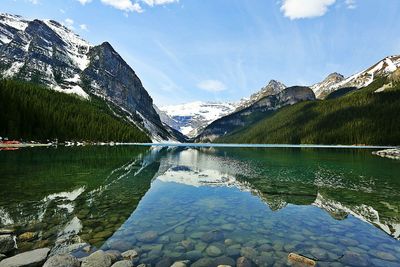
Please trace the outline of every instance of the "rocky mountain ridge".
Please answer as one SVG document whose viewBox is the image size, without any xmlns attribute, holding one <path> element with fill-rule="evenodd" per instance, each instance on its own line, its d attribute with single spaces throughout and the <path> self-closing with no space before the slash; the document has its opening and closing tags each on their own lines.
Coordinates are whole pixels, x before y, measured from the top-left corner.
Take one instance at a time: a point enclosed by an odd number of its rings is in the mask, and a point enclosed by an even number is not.
<svg viewBox="0 0 400 267">
<path fill-rule="evenodd" d="M 113 48 L 107 41 L 94 47 L 66 27 L 55 21 L 49 20 L 27 20 L 19 16 L 7 14 L 0 14 L 0 76 L 7 78 L 15 78 L 43 84 L 55 90 L 67 93 L 72 93 L 90 101 L 90 95 L 96 95 L 107 101 L 118 114 L 137 126 L 150 135 L 153 141 L 174 141 L 181 140 L 180 137 L 174 136 L 174 131 L 162 123 L 158 114 L 153 107 L 153 100 L 143 86 L 139 78 L 134 71 Z"/>
<path fill-rule="evenodd" d="M 268 95 L 255 102 L 251 105 L 219 119 L 215 121 L 205 128 L 203 132 L 196 137 L 196 142 L 212 142 L 217 138 L 225 135 L 240 128 L 245 127 L 255 121 L 271 112 L 288 105 L 292 105 L 299 102 L 309 100 L 315 100 L 315 96 L 312 90 L 308 87 L 294 86 L 293 87 L 289 87 L 274 95 Z"/>
</svg>

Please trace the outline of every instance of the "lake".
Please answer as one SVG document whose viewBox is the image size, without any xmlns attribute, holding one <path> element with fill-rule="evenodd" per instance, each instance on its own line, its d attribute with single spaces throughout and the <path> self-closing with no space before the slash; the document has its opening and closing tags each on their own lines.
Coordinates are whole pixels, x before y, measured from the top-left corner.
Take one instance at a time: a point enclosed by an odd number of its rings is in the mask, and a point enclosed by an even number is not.
<svg viewBox="0 0 400 267">
<path fill-rule="evenodd" d="M 77 257 L 83 257 L 96 249 L 125 251 L 133 248 L 140 254 L 135 260 L 136 265 L 142 263 L 168 267 L 174 260 L 190 260 L 191 266 L 235 265 L 237 259 L 243 255 L 257 266 L 288 266 L 288 254 L 293 252 L 316 260 L 319 266 L 400 266 L 400 161 L 373 156 L 370 149 L 203 147 L 169 147 L 121 146 L 117 147 L 82 147 L 30 148 L 11 151 L 0 151 L 0 228 L 12 228 L 22 235 L 18 240 L 18 252 L 44 247 L 53 247 L 53 252 L 70 251 Z"/>
</svg>

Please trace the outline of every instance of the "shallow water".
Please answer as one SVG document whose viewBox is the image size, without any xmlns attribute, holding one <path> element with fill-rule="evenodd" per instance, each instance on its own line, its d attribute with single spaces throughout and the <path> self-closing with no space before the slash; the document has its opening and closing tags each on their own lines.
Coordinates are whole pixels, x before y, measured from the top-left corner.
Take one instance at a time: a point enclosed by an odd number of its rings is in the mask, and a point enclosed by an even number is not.
<svg viewBox="0 0 400 267">
<path fill-rule="evenodd" d="M 85 147 L 81 148 L 39 148 L 0 152 L 0 227 L 14 227 L 20 234 L 28 231 L 36 233 L 34 239 L 18 243 L 20 251 L 50 245 L 62 250 L 69 244 L 87 242 L 95 249 L 126 251 L 133 248 L 141 252 L 135 263 L 157 264 L 189 259 L 194 266 L 233 265 L 237 258 L 244 255 L 259 266 L 284 266 L 290 264 L 287 260 L 288 253 L 293 252 L 318 260 L 319 266 L 400 266 L 400 162 L 371 155 L 371 150 L 347 149 L 275 148 L 177 147 L 173 148 L 119 147 Z M 86 252 L 79 250 L 74 255 L 85 256 Z"/>
</svg>

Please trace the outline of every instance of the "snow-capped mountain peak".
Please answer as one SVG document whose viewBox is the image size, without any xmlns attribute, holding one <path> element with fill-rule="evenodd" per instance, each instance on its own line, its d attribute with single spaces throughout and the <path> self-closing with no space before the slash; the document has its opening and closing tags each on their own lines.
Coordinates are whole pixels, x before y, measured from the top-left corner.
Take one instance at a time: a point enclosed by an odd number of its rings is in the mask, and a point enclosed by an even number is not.
<svg viewBox="0 0 400 267">
<path fill-rule="evenodd" d="M 400 66 L 400 55 L 395 55 L 393 56 L 389 56 L 381 60 L 374 65 L 368 68 L 349 77 L 344 79 L 342 75 L 338 75 L 332 74 L 330 76 L 320 83 L 315 84 L 311 87 L 315 93 L 317 97 L 321 99 L 327 96 L 332 92 L 342 88 L 346 88 L 350 87 L 359 88 L 365 87 L 369 85 L 374 81 L 376 77 L 389 75 L 397 70 Z"/>
<path fill-rule="evenodd" d="M 164 122 L 185 135 L 189 137 L 195 137 L 199 131 L 214 121 L 233 112 L 236 108 L 237 104 L 233 103 L 211 102 L 205 102 L 197 101 L 183 104 L 166 106 L 160 107 L 161 111 L 169 117 L 161 116 L 161 118 Z"/>
</svg>

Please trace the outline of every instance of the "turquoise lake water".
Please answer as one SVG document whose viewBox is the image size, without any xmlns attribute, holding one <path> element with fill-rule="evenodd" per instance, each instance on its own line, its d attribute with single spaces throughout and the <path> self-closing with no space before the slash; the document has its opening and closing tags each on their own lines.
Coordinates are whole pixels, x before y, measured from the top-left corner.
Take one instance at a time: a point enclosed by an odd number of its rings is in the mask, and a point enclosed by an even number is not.
<svg viewBox="0 0 400 267">
<path fill-rule="evenodd" d="M 134 264 L 144 263 L 153 265 L 188 259 L 192 266 L 217 266 L 221 264 L 234 265 L 238 257 L 245 256 L 256 266 L 288 266 L 288 253 L 294 252 L 317 260 L 319 266 L 400 266 L 400 161 L 373 156 L 370 149 L 306 148 L 194 147 L 170 147 L 120 146 L 106 147 L 35 148 L 0 152 L 0 228 L 16 228 L 18 233 L 33 232 L 36 238 L 18 243 L 19 251 L 48 246 L 64 247 L 71 244 L 84 243 L 90 244 L 92 252 L 97 249 L 126 251 L 134 248 L 140 253 Z M 74 254 L 81 257 L 86 256 L 86 250 L 78 250 Z"/>
</svg>

